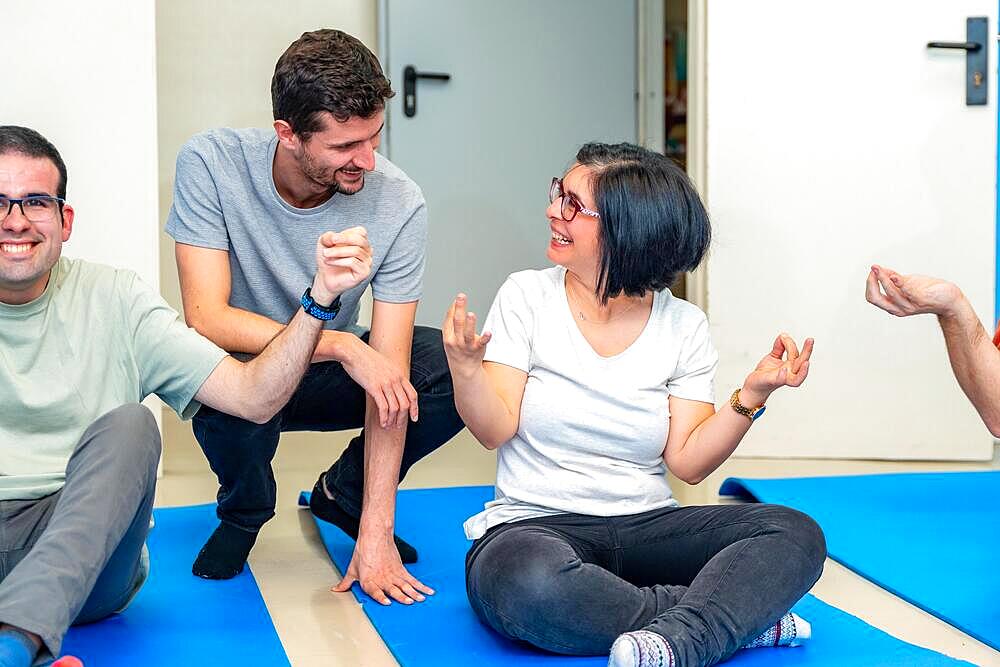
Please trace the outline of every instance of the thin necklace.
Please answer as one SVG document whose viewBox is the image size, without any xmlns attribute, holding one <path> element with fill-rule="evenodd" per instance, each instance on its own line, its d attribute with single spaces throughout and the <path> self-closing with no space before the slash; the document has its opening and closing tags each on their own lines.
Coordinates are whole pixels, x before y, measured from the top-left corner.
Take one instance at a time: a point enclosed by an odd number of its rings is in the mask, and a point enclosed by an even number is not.
<svg viewBox="0 0 1000 667">
<path fill-rule="evenodd" d="M 576 308 L 578 317 L 583 321 L 594 324 L 601 324 L 599 325 L 607 324 L 621 317 L 627 313 L 640 303 L 642 303 L 642 299 L 635 301 L 627 308 L 615 314 L 606 320 L 603 321 L 590 319 L 585 316 L 582 310 L 578 307 Z"/>
</svg>

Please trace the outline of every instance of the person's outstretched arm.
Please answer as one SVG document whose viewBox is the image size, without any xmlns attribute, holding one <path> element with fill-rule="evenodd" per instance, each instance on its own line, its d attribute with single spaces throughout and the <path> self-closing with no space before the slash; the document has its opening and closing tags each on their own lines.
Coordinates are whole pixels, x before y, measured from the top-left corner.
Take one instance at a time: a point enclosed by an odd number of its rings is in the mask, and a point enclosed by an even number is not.
<svg viewBox="0 0 1000 667">
<path fill-rule="evenodd" d="M 323 322 L 300 309 L 288 324 L 274 336 L 258 356 L 244 364 L 230 356 L 223 359 L 202 385 L 194 398 L 200 402 L 226 413 L 259 423 L 267 422 L 287 403 L 309 365 L 321 333 Z M 317 242 L 317 272 L 311 288 L 311 296 L 320 306 L 329 306 L 341 294 L 366 278 L 371 268 L 371 251 L 364 228 L 356 227 L 341 233 L 326 232 Z"/>
<path fill-rule="evenodd" d="M 1000 353 L 966 297 L 956 285 L 941 279 L 918 275 L 903 275 L 885 267 L 873 266 L 866 283 L 866 300 L 890 314 L 900 317 L 922 314 L 936 315 L 944 336 L 951 366 L 960 386 L 975 408 L 993 436 L 1000 437 Z"/>
</svg>

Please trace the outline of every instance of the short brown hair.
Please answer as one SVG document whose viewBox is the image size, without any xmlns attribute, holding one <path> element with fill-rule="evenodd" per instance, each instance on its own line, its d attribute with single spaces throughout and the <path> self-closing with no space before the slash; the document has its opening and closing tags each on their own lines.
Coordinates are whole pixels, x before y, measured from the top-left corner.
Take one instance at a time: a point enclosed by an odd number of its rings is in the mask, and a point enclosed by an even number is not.
<svg viewBox="0 0 1000 667">
<path fill-rule="evenodd" d="M 342 123 L 352 117 L 368 118 L 385 108 L 385 101 L 395 94 L 376 57 L 360 40 L 339 30 L 323 29 L 305 33 L 288 47 L 277 62 L 271 85 L 273 118 L 288 122 L 294 132 L 304 139 L 324 127 L 319 115 L 327 111 Z"/>
</svg>

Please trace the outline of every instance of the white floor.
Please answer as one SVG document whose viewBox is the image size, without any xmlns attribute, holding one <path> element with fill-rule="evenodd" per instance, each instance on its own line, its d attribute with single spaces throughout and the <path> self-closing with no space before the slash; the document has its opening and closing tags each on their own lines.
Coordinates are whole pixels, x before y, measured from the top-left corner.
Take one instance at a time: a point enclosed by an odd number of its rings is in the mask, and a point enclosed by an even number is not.
<svg viewBox="0 0 1000 667">
<path fill-rule="evenodd" d="M 351 594 L 334 594 L 328 589 L 340 579 L 322 547 L 309 513 L 295 508 L 299 490 L 311 488 L 319 472 L 335 459 L 354 432 L 321 436 L 289 433 L 283 437 L 275 465 L 278 482 L 278 515 L 264 527 L 249 561 L 288 657 L 294 667 L 330 666 L 392 666 L 396 663 Z M 1000 666 L 1000 653 L 895 597 L 828 559 L 824 574 L 812 591 L 817 597 L 851 613 L 901 639 L 983 666 Z M 683 504 L 718 502 L 717 490 L 723 478 L 733 475 L 768 477 L 910 471 L 982 469 L 996 465 L 810 460 L 732 459 L 700 485 L 691 487 L 675 481 L 672 486 Z M 157 493 L 158 507 L 213 502 L 217 484 L 187 425 L 164 413 L 165 473 Z M 493 483 L 495 455 L 482 449 L 465 430 L 452 441 L 413 468 L 403 487 L 410 488 Z"/>
</svg>

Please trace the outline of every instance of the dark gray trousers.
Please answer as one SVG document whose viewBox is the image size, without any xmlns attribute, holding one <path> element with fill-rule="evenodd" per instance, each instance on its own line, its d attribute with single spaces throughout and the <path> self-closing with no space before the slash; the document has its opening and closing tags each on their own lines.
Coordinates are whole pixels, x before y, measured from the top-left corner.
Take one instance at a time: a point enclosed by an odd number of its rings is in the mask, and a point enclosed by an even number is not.
<svg viewBox="0 0 1000 667">
<path fill-rule="evenodd" d="M 65 485 L 55 494 L 36 500 L 0 501 L 0 621 L 39 635 L 45 643 L 40 656 L 58 656 L 64 635 L 71 623 L 93 622 L 123 609 L 138 591 L 148 573 L 148 559 L 142 557 L 153 505 L 157 465 L 161 449 L 159 432 L 151 412 L 137 403 L 119 407 L 96 420 L 85 432 L 67 464 Z"/>
<path fill-rule="evenodd" d="M 815 521 L 795 510 L 774 505 L 724 505 L 665 508 L 635 515 L 608 517 L 565 514 L 498 525 L 473 544 L 466 561 L 468 599 L 479 618 L 503 635 L 557 653 L 577 655 L 606 655 L 618 634 L 643 629 L 654 631 L 669 640 L 681 667 L 710 665 L 725 659 L 772 624 L 810 589 L 821 574 L 826 553 L 824 536 Z"/>
</svg>

